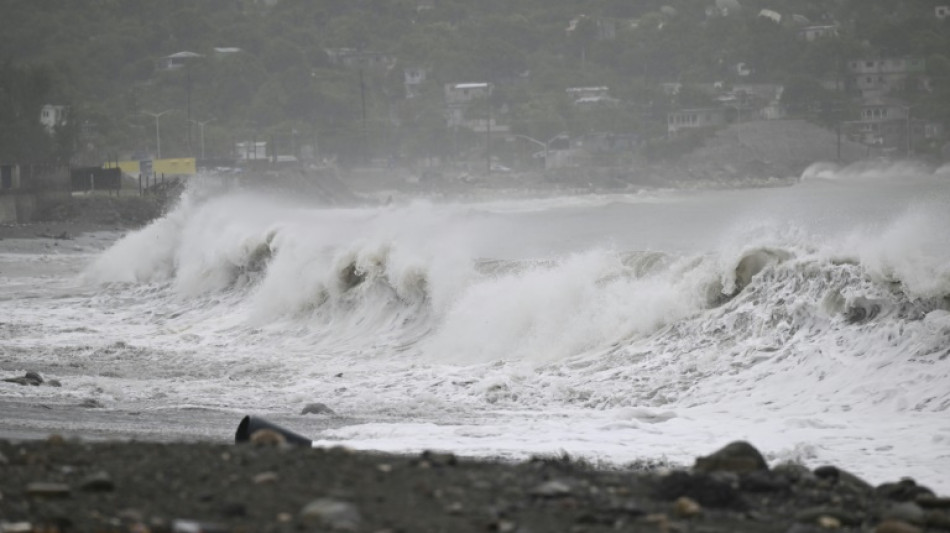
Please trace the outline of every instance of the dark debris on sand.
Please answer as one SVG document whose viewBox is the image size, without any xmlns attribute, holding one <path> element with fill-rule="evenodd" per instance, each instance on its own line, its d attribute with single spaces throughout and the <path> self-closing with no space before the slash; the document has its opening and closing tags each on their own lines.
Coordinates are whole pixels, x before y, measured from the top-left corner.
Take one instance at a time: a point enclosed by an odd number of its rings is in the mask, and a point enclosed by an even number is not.
<svg viewBox="0 0 950 533">
<path fill-rule="evenodd" d="M 355 452 L 341 448 L 312 449 L 281 444 L 280 439 L 254 438 L 247 444 L 89 443 L 52 437 L 46 441 L 0 442 L 0 531 L 87 532 L 279 532 L 321 531 L 386 532 L 500 532 L 515 533 L 637 531 L 676 532 L 773 532 L 874 531 L 879 533 L 950 531 L 950 501 L 907 479 L 874 487 L 833 465 L 811 470 L 799 465 L 768 467 L 756 449 L 745 443 L 735 443 L 699 461 L 693 469 L 666 471 L 603 470 L 565 458 L 541 458 L 519 463 L 462 459 L 453 455 L 428 452 L 415 456 Z"/>
</svg>

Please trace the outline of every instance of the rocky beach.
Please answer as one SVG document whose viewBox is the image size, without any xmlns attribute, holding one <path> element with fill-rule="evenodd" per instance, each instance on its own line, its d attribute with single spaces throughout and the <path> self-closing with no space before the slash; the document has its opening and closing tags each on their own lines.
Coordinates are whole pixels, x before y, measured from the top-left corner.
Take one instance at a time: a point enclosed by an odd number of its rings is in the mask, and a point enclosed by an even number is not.
<svg viewBox="0 0 950 533">
<path fill-rule="evenodd" d="M 290 446 L 275 433 L 261 430 L 247 444 L 123 442 L 87 442 L 54 436 L 41 440 L 0 443 L 0 532 L 277 532 L 306 531 L 399 532 L 566 532 L 627 531 L 689 532 L 770 532 L 873 531 L 879 533 L 906 533 L 950 530 L 950 501 L 907 478 L 875 486 L 831 465 L 811 469 L 792 463 L 768 465 L 752 445 L 738 441 L 697 460 L 691 469 L 666 469 L 648 463 L 601 469 L 566 456 L 538 457 L 518 463 L 469 459 L 431 450 L 418 455 L 394 455 L 352 451 L 343 447 L 311 448 Z"/>
</svg>

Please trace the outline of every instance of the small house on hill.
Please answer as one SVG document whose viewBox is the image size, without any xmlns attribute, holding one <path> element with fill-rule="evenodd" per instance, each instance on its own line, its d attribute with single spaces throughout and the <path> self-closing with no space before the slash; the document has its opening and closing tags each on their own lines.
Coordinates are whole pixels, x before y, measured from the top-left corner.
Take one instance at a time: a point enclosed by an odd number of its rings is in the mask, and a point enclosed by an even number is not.
<svg viewBox="0 0 950 533">
<path fill-rule="evenodd" d="M 175 70 L 183 67 L 193 60 L 204 57 L 202 54 L 188 51 L 182 51 L 160 58 L 158 65 L 159 70 Z"/>
<path fill-rule="evenodd" d="M 696 108 L 694 109 L 683 109 L 671 112 L 667 114 L 668 132 L 669 136 L 675 136 L 680 131 L 686 129 L 697 129 L 709 127 L 720 127 L 726 124 L 725 110 L 722 108 Z"/>
</svg>

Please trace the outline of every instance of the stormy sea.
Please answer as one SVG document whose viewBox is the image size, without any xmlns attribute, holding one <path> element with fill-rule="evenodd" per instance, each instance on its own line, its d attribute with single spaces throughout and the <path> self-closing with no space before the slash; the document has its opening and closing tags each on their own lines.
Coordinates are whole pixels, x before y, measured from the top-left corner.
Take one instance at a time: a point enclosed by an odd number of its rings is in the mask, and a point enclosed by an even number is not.
<svg viewBox="0 0 950 533">
<path fill-rule="evenodd" d="M 148 226 L 126 234 L 92 233 L 58 244 L 0 242 L 0 378 L 36 371 L 61 386 L 24 387 L 0 382 L 0 434 L 64 433 L 99 438 L 228 440 L 244 413 L 275 419 L 321 444 L 387 451 L 445 450 L 468 456 L 511 458 L 566 454 L 608 466 L 638 463 L 681 465 L 732 440 L 749 440 L 771 460 L 838 465 L 876 483 L 909 475 L 939 492 L 950 492 L 950 170 L 884 163 L 845 168 L 815 164 L 792 186 L 714 190 L 656 190 L 621 193 L 442 201 L 402 198 L 385 205 L 334 207 L 314 205 L 304 197 L 222 186 L 214 175 L 194 178 L 178 204 Z M 325 404 L 321 413 L 299 414 L 313 403 Z"/>
</svg>

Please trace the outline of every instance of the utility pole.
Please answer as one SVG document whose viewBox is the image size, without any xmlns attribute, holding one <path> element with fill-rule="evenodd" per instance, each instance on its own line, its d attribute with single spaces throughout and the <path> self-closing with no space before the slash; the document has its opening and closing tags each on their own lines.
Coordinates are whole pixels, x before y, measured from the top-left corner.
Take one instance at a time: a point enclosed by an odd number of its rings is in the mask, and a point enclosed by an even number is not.
<svg viewBox="0 0 950 533">
<path fill-rule="evenodd" d="M 157 150 L 156 159 L 162 159 L 161 150 L 160 131 L 159 118 L 163 115 L 170 112 L 172 110 L 166 110 L 159 113 L 154 113 L 146 111 L 142 111 L 143 114 L 149 115 L 155 117 L 156 132 L 156 136 Z"/>
<path fill-rule="evenodd" d="M 492 104 L 491 100 L 492 86 L 490 80 L 487 84 L 487 110 L 486 133 L 486 148 L 487 170 L 487 174 L 491 175 L 492 171 L 491 164 L 491 133 L 492 111 Z"/>
<path fill-rule="evenodd" d="M 192 133 L 192 129 L 190 125 L 192 121 L 191 108 L 191 100 L 192 86 L 190 62 L 185 64 L 186 76 L 186 118 L 188 122 L 188 136 L 187 134 L 188 149 L 189 153 L 193 153 Z"/>
<path fill-rule="evenodd" d="M 367 160 L 369 160 L 367 146 L 367 118 L 366 109 L 365 86 L 362 67 L 359 71 L 360 92 L 361 98 L 362 124 L 362 156 Z"/>
<path fill-rule="evenodd" d="M 204 129 L 205 125 L 215 120 L 215 117 L 205 121 L 201 121 L 191 120 L 190 122 L 199 125 L 200 145 L 200 155 L 201 159 L 205 159 L 205 144 Z"/>
</svg>

